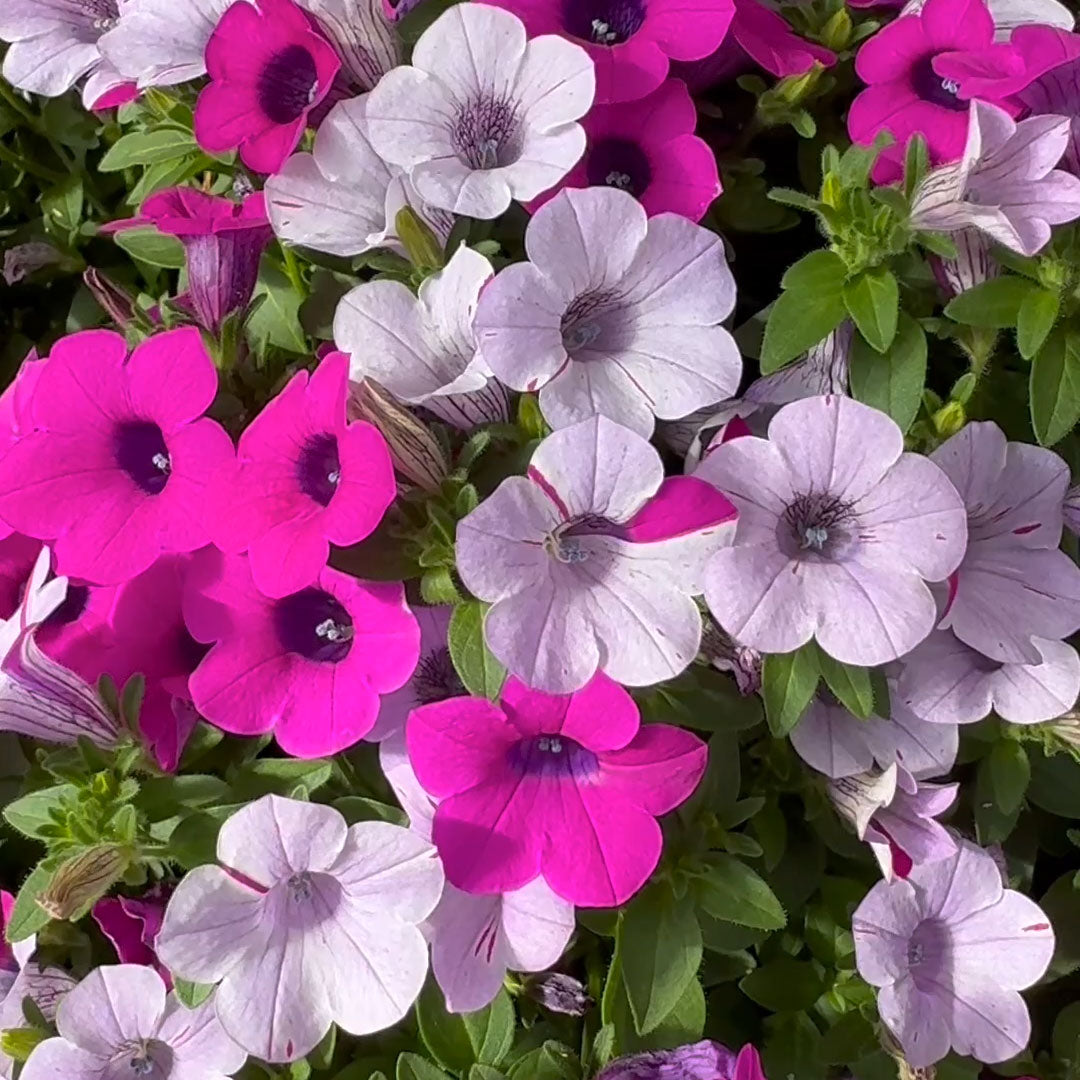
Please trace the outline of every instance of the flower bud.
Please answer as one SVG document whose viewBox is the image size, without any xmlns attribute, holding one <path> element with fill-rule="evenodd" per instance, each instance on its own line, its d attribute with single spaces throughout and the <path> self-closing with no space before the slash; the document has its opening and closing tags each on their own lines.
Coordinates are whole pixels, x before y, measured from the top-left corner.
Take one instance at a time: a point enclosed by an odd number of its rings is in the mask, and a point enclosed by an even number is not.
<svg viewBox="0 0 1080 1080">
<path fill-rule="evenodd" d="M 69 859 L 57 870 L 48 886 L 36 899 L 39 906 L 53 919 L 67 920 L 89 907 L 119 881 L 131 862 L 130 851 L 113 844 L 101 844 L 90 848 Z"/>
<path fill-rule="evenodd" d="M 550 973 L 530 978 L 525 985 L 525 991 L 528 996 L 550 1011 L 571 1016 L 583 1016 L 593 1004 L 582 983 L 568 975 L 557 973 Z"/>
<path fill-rule="evenodd" d="M 90 267 L 83 274 L 84 282 L 96 301 L 118 327 L 125 328 L 134 318 L 134 301 L 123 289 L 98 269 Z"/>
<path fill-rule="evenodd" d="M 4 1030 L 0 1036 L 0 1051 L 17 1062 L 25 1062 L 36 1047 L 49 1037 L 49 1033 L 37 1028 L 17 1028 Z"/>
</svg>

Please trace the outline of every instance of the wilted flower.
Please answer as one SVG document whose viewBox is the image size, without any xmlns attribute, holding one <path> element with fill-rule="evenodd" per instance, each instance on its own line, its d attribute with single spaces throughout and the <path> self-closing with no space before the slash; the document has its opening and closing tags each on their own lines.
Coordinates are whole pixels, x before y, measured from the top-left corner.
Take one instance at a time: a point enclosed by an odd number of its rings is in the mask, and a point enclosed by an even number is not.
<svg viewBox="0 0 1080 1080">
<path fill-rule="evenodd" d="M 915 867 L 908 878 L 878 883 L 854 912 L 852 923 L 858 972 L 878 990 L 877 1001 L 880 1018 L 899 1042 L 907 1062 L 919 1069 L 943 1059 L 950 1050 L 994 1064 L 1012 1057 L 1026 1048 L 1030 1033 L 1030 1017 L 1019 991 L 1035 983 L 1045 973 L 1054 949 L 1054 935 L 1045 913 L 1030 899 L 1003 886 L 1000 872 L 993 858 L 974 845 L 962 841 L 953 857 Z"/>
<path fill-rule="evenodd" d="M 526 231 L 527 261 L 505 267 L 482 293 L 475 323 L 481 354 L 502 383 L 521 391 L 539 390 L 539 404 L 548 422 L 558 429 L 600 414 L 649 437 L 656 419 L 678 419 L 700 407 L 729 398 L 738 387 L 742 358 L 723 322 L 735 306 L 735 286 L 720 237 L 679 215 L 667 213 L 649 218 L 640 202 L 614 187 L 563 190 L 535 213 Z"/>
<path fill-rule="evenodd" d="M 15 285 L 39 270 L 51 266 L 57 266 L 67 261 L 65 256 L 51 244 L 39 241 L 31 241 L 10 247 L 4 252 L 3 265 L 0 274 L 7 285 Z"/>
<path fill-rule="evenodd" d="M 175 976 L 218 986 L 212 1003 L 225 1030 L 251 1053 L 268 1062 L 296 1061 L 308 1055 L 334 1023 L 349 1034 L 365 1036 L 399 1022 L 418 995 L 428 970 L 427 946 L 418 926 L 434 909 L 443 887 L 443 874 L 433 847 L 409 830 L 383 822 L 363 822 L 350 827 L 334 808 L 267 795 L 236 812 L 221 828 L 217 842 L 218 865 L 199 866 L 182 880 L 170 900 L 157 942 L 158 954 Z"/>
<path fill-rule="evenodd" d="M 719 624 L 743 644 L 767 653 L 791 652 L 812 638 L 830 655 L 843 662 L 866 666 L 888 662 L 906 653 L 930 633 L 938 615 L 928 582 L 943 581 L 958 566 L 966 541 L 965 514 L 959 497 L 942 471 L 925 457 L 903 452 L 903 433 L 889 416 L 844 396 L 806 398 L 784 406 L 769 423 L 769 438 L 743 437 L 726 442 L 708 454 L 695 473 L 730 497 L 740 512 L 734 544 L 714 554 L 706 572 L 706 599 Z"/>
<path fill-rule="evenodd" d="M 453 5 L 426 30 L 414 47 L 410 65 L 399 66 L 382 78 L 367 100 L 367 123 L 372 145 L 389 164 L 409 170 L 409 179 L 422 199 L 439 208 L 478 218 L 495 218 L 506 210 L 512 199 L 529 200 L 556 184 L 580 158 L 586 139 L 578 120 L 592 105 L 595 81 L 592 62 L 582 48 L 551 35 L 527 40 L 524 26 L 515 16 L 484 4 Z"/>
<path fill-rule="evenodd" d="M 583 1016 L 593 1004 L 583 984 L 573 977 L 559 973 L 550 973 L 526 979 L 524 985 L 524 991 L 527 996 L 552 1012 L 577 1017 Z"/>
<path fill-rule="evenodd" d="M 1034 255 L 1050 241 L 1052 225 L 1080 218 L 1080 177 L 1055 168 L 1070 141 L 1070 118 L 1063 116 L 1034 116 L 1017 123 L 1003 110 L 985 102 L 972 101 L 966 147 L 960 160 L 930 172 L 914 193 L 910 221 L 915 228 L 950 233 L 973 228 L 1022 255 Z"/>
<path fill-rule="evenodd" d="M 718 670 L 731 673 L 735 679 L 740 693 L 745 696 L 758 693 L 761 688 L 763 658 L 758 651 L 741 645 L 709 617 L 705 623 L 701 647 L 702 654 Z"/>
<path fill-rule="evenodd" d="M 47 885 L 35 898 L 36 902 L 52 919 L 69 920 L 87 909 L 93 901 L 100 897 L 118 882 L 132 861 L 132 853 L 117 844 L 98 844 L 80 851 L 62 863 L 52 875 Z"/>
</svg>

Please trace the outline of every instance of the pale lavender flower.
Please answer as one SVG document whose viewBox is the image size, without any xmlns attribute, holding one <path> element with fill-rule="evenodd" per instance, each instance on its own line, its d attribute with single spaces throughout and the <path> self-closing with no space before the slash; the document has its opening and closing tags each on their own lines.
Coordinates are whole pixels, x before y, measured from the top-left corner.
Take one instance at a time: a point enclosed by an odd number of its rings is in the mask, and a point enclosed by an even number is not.
<svg viewBox="0 0 1080 1080">
<path fill-rule="evenodd" d="M 731 673 L 735 679 L 739 691 L 743 696 L 758 693 L 761 688 L 763 659 L 761 653 L 739 643 L 711 619 L 706 618 L 701 645 L 702 655 L 719 671 Z"/>
<path fill-rule="evenodd" d="M 434 848 L 411 831 L 383 822 L 362 822 L 347 829 L 343 816 L 331 807 L 267 795 L 241 809 L 222 826 L 216 847 L 221 865 L 199 866 L 182 880 L 172 896 L 156 944 L 158 957 L 176 977 L 218 985 L 213 1001 L 224 1029 L 250 1053 L 270 1063 L 300 1060 L 316 1046 L 333 1023 L 352 1035 L 369 1034 L 393 1025 L 405 1015 L 423 985 L 428 967 L 427 947 L 417 925 L 433 911 L 443 888 L 443 873 Z"/>
<path fill-rule="evenodd" d="M 473 327 L 477 301 L 493 270 L 485 256 L 462 244 L 443 269 L 423 280 L 418 295 L 399 281 L 379 280 L 359 284 L 341 299 L 334 320 L 334 338 L 339 348 L 351 355 L 350 378 L 357 380 L 370 377 L 407 404 L 421 405 L 451 425 L 467 431 L 478 424 L 507 420 L 509 399 L 478 352 Z"/>
<path fill-rule="evenodd" d="M 806 398 L 782 407 L 770 423 L 768 440 L 750 436 L 729 440 L 709 453 L 694 473 L 728 495 L 740 511 L 735 544 L 715 554 L 706 572 L 706 599 L 716 620 L 741 643 L 765 653 L 791 652 L 812 638 L 831 656 L 846 663 L 871 666 L 891 661 L 909 651 L 931 632 L 938 614 L 928 582 L 944 581 L 960 562 L 967 537 L 962 501 L 940 468 L 923 456 L 903 452 L 903 434 L 886 414 L 843 396 Z"/>
<path fill-rule="evenodd" d="M 873 716 L 864 720 L 853 715 L 827 691 L 821 691 L 790 734 L 791 745 L 807 764 L 830 778 L 837 779 L 871 771 L 876 766 L 883 770 L 896 763 L 918 779 L 939 776 L 948 773 L 956 759 L 959 743 L 957 726 L 927 723 L 894 699 L 889 719 Z"/>
<path fill-rule="evenodd" d="M 431 210 L 418 199 L 401 171 L 388 166 L 370 144 L 366 114 L 368 94 L 337 103 L 319 126 L 312 152 L 292 154 L 279 172 L 268 178 L 265 188 L 267 212 L 276 235 L 285 242 L 348 258 L 384 245 L 400 250 L 395 231 L 396 214 L 409 204 L 444 242 L 454 221 L 447 213 Z"/>
<path fill-rule="evenodd" d="M 719 1043 L 707 1040 L 667 1050 L 646 1052 L 616 1059 L 598 1074 L 596 1080 L 765 1080 L 759 1055 L 754 1046 L 746 1045 L 737 1054 Z"/>
<path fill-rule="evenodd" d="M 877 883 L 854 912 L 852 923 L 858 972 L 876 988 L 879 1016 L 898 1041 L 909 1064 L 920 1069 L 943 1059 L 951 1049 L 989 1064 L 1004 1061 L 1023 1051 L 1030 1036 L 1030 1017 L 1019 991 L 1035 983 L 1044 974 L 1054 950 L 1054 935 L 1046 915 L 1032 900 L 1003 886 L 999 869 L 990 854 L 963 841 L 953 857 L 915 867 L 907 879 Z"/>
<path fill-rule="evenodd" d="M 1030 115 L 1055 115 L 1070 118 L 1069 137 L 1061 165 L 1075 176 L 1080 176 L 1080 59 L 1075 59 L 1054 68 L 1030 84 L 1018 94 L 1018 98 L 1028 108 Z"/>
<path fill-rule="evenodd" d="M 1038 663 L 1006 663 L 986 657 L 946 630 L 936 632 L 902 660 L 896 688 L 898 699 L 924 721 L 943 724 L 969 724 L 984 718 L 992 709 L 1004 720 L 1018 724 L 1033 724 L 1055 719 L 1072 708 L 1080 691 L 1080 658 L 1074 648 L 1064 642 L 1032 637 L 1031 643 L 1041 656 Z"/>
<path fill-rule="evenodd" d="M 962 228 L 951 235 L 957 252 L 956 258 L 944 258 L 934 255 L 929 256 L 929 263 L 944 294 L 949 298 L 959 295 L 983 282 L 1001 275 L 1001 265 L 990 255 L 990 242 L 979 230 L 972 228 Z"/>
<path fill-rule="evenodd" d="M 424 927 L 431 944 L 432 969 L 450 1012 L 470 1012 L 488 1006 L 502 988 L 507 970 L 522 972 L 542 972 L 558 961 L 575 927 L 574 906 L 554 894 L 541 876 L 518 890 L 490 895 L 472 895 L 446 883 L 438 905 Z M 410 828 L 426 841 L 430 840 L 435 801 L 422 789 L 410 764 L 403 731 L 398 731 L 380 744 L 380 765 L 410 820 Z"/>
<path fill-rule="evenodd" d="M 955 802 L 959 784 L 936 785 L 917 780 L 906 768 L 894 763 L 882 772 L 871 772 L 835 779 L 828 786 L 829 795 L 839 814 L 853 826 L 859 838 L 869 844 L 886 880 L 908 877 L 913 867 L 954 855 L 957 846 L 952 834 L 935 820 Z"/>
<path fill-rule="evenodd" d="M 914 193 L 910 221 L 914 228 L 949 233 L 974 227 L 995 241 L 1023 255 L 1035 255 L 1051 238 L 1051 226 L 1080 218 L 1080 178 L 1056 168 L 1070 142 L 1070 118 L 1056 115 L 1033 116 L 1017 123 L 1000 107 L 975 99 L 971 103 L 967 143 L 961 160 L 930 172 Z"/>
<path fill-rule="evenodd" d="M 554 34 L 527 39 L 523 23 L 512 13 L 483 4 L 457 4 L 445 12 L 426 30 L 414 47 L 410 64 L 397 67 L 383 77 L 370 95 L 367 112 L 371 143 L 387 163 L 407 170 L 417 192 L 427 203 L 455 213 L 488 220 L 501 215 L 513 199 L 529 200 L 557 184 L 584 153 L 586 136 L 578 121 L 591 107 L 595 91 L 594 65 L 583 48 Z"/>
<path fill-rule="evenodd" d="M 215 1015 L 212 999 L 193 1010 L 185 1008 L 166 988 L 159 974 L 150 966 L 125 964 L 98 967 L 62 998 L 56 1014 L 58 1037 L 47 1039 L 34 1049 L 21 1074 L 23 1080 L 112 1080 L 121 1076 L 144 1077 L 154 1080 L 222 1080 L 242 1069 L 247 1055 L 225 1032 Z"/>
<path fill-rule="evenodd" d="M 350 93 L 371 90 L 385 73 L 401 63 L 404 52 L 403 42 L 383 9 L 383 0 L 297 0 L 300 4 L 314 16 L 341 59 L 342 65 L 338 79 Z"/>
<path fill-rule="evenodd" d="M 673 420 L 730 397 L 738 386 L 742 366 L 738 349 L 722 322 L 733 310 L 736 289 L 719 236 L 677 214 L 665 213 L 649 218 L 636 198 L 616 188 L 565 189 L 537 211 L 527 227 L 525 243 L 529 260 L 506 267 L 485 290 L 477 310 L 476 329 L 482 355 L 501 382 L 520 391 L 540 390 L 539 405 L 548 422 L 558 429 L 598 413 L 649 437 L 656 418 Z"/>
<path fill-rule="evenodd" d="M 735 511 L 728 500 L 704 482 L 686 476 L 666 479 L 658 452 L 640 436 L 601 415 L 551 434 L 534 452 L 527 476 L 508 477 L 484 503 L 457 524 L 457 568 L 466 587 L 476 596 L 493 604 L 485 619 L 485 637 L 493 653 L 526 684 L 552 693 L 570 693 L 584 686 L 599 669 L 625 685 L 649 685 L 677 675 L 695 659 L 701 640 L 701 615 L 693 597 L 701 592 L 707 558 L 732 539 Z"/>
<path fill-rule="evenodd" d="M 990 658 L 1013 664 L 1039 664 L 1043 658 L 1032 638 L 1063 639 L 1080 628 L 1080 569 L 1059 547 L 1062 530 L 1062 506 L 1070 475 L 1064 461 L 1052 451 L 1021 442 L 1007 442 L 1002 430 L 993 422 L 969 423 L 930 456 L 947 473 L 967 508 L 969 545 L 950 587 L 950 598 L 939 627 L 951 629 L 965 643 Z"/>
<path fill-rule="evenodd" d="M 1080 486 L 1069 487 L 1063 502 L 1063 524 L 1075 535 L 1080 535 Z"/>
<path fill-rule="evenodd" d="M 743 400 L 761 406 L 780 406 L 798 400 L 819 395 L 849 395 L 850 352 L 855 328 L 850 321 L 845 320 L 822 341 L 807 352 L 803 357 L 772 374 L 760 377 L 752 383 L 743 396 Z"/>
</svg>

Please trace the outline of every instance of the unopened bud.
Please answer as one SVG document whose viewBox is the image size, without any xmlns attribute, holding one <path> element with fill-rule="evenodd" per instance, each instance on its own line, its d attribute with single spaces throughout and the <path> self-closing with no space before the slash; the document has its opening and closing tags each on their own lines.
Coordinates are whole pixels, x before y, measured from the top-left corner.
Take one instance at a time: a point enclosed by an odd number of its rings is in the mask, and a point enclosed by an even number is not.
<svg viewBox="0 0 1080 1080">
<path fill-rule="evenodd" d="M 0 1036 L 0 1051 L 17 1062 L 25 1062 L 36 1047 L 42 1042 L 50 1037 L 48 1032 L 34 1028 L 5 1029 Z"/>
<path fill-rule="evenodd" d="M 832 15 L 822 28 L 818 36 L 820 41 L 828 48 L 834 51 L 842 51 L 849 45 L 853 29 L 853 24 L 850 16 L 845 8 L 841 8 Z"/>
<path fill-rule="evenodd" d="M 934 427 L 938 434 L 944 438 L 948 438 L 960 431 L 966 421 L 966 413 L 964 407 L 960 402 L 949 401 L 932 416 Z"/>
<path fill-rule="evenodd" d="M 348 410 L 350 419 L 363 419 L 375 426 L 386 440 L 395 469 L 418 486 L 431 493 L 437 493 L 450 470 L 450 463 L 442 446 L 429 429 L 411 412 L 379 384 L 370 379 L 350 383 Z"/>
<path fill-rule="evenodd" d="M 594 1004 L 582 983 L 568 975 L 557 973 L 551 973 L 529 978 L 525 984 L 525 994 L 550 1011 L 579 1018 Z"/>
<path fill-rule="evenodd" d="M 800 103 L 810 94 L 818 82 L 825 69 L 821 62 L 815 61 L 810 69 L 803 74 L 790 76 L 780 80 L 774 91 L 784 100 L 792 104 Z"/>
<path fill-rule="evenodd" d="M 443 246 L 431 228 L 410 206 L 406 205 L 397 212 L 395 219 L 395 231 L 414 267 L 424 270 L 437 270 L 445 264 Z"/>
<path fill-rule="evenodd" d="M 740 694 L 746 696 L 757 693 L 762 685 L 762 654 L 756 650 L 739 643 L 710 618 L 706 617 L 701 646 L 703 655 L 717 670 L 730 673 L 734 676 Z"/>
<path fill-rule="evenodd" d="M 96 301 L 118 327 L 124 328 L 132 321 L 135 309 L 132 297 L 98 269 L 91 267 L 86 270 L 83 275 L 84 282 Z"/>
<path fill-rule="evenodd" d="M 66 920 L 89 907 L 108 892 L 110 888 L 120 880 L 130 863 L 130 852 L 114 844 L 101 844 L 88 849 L 63 863 L 54 875 L 49 885 L 36 899 L 39 906 L 53 919 Z"/>
</svg>

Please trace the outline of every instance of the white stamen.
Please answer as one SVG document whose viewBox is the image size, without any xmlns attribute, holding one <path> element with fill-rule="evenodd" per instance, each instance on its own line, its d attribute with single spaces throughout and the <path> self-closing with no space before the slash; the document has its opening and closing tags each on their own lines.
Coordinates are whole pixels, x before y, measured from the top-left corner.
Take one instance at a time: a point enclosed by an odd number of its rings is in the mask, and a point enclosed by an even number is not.
<svg viewBox="0 0 1080 1080">
<path fill-rule="evenodd" d="M 340 470 L 333 470 L 327 474 L 327 479 L 329 483 L 336 486 L 340 480 Z"/>
<path fill-rule="evenodd" d="M 169 474 L 171 471 L 171 459 L 166 453 L 158 452 L 151 458 L 151 462 L 158 471 L 164 474 Z"/>
<path fill-rule="evenodd" d="M 103 33 L 115 27 L 119 22 L 118 18 L 108 17 L 102 17 L 94 20 L 92 24 L 93 29 L 100 31 Z"/>
<path fill-rule="evenodd" d="M 958 94 L 960 87 L 959 83 L 951 79 L 943 79 L 941 84 L 943 89 L 954 96 Z"/>
<path fill-rule="evenodd" d="M 802 549 L 812 548 L 818 551 L 821 551 L 828 539 L 828 531 L 825 527 L 819 526 L 806 526 L 803 531 L 804 539 L 801 545 Z"/>
<path fill-rule="evenodd" d="M 312 892 L 311 878 L 309 873 L 305 871 L 295 874 L 286 881 L 293 901 L 309 900 Z"/>
<path fill-rule="evenodd" d="M 592 344 L 601 335 L 601 328 L 598 324 L 589 322 L 576 325 L 564 334 L 564 346 L 568 351 L 584 348 Z"/>
<path fill-rule="evenodd" d="M 479 148 L 480 166 L 481 169 L 488 169 L 495 168 L 498 164 L 498 157 L 499 141 L 494 138 L 489 138 L 481 143 Z"/>
<path fill-rule="evenodd" d="M 598 18 L 592 20 L 591 24 L 593 40 L 598 43 L 610 45 L 615 42 L 617 35 L 610 27 L 608 23 Z"/>
<path fill-rule="evenodd" d="M 562 753 L 562 748 L 561 740 L 557 737 L 552 737 L 550 741 L 550 752 L 555 754 Z"/>
<path fill-rule="evenodd" d="M 332 618 L 328 618 L 315 627 L 316 636 L 334 642 L 350 640 L 353 635 L 352 627 L 339 625 Z"/>
<path fill-rule="evenodd" d="M 628 173 L 615 171 L 610 171 L 605 178 L 605 184 L 623 190 L 629 190 L 632 183 L 632 178 Z"/>
<path fill-rule="evenodd" d="M 921 963 L 924 957 L 924 952 L 922 944 L 917 942 L 909 944 L 907 957 L 909 965 L 916 965 Z"/>
</svg>

